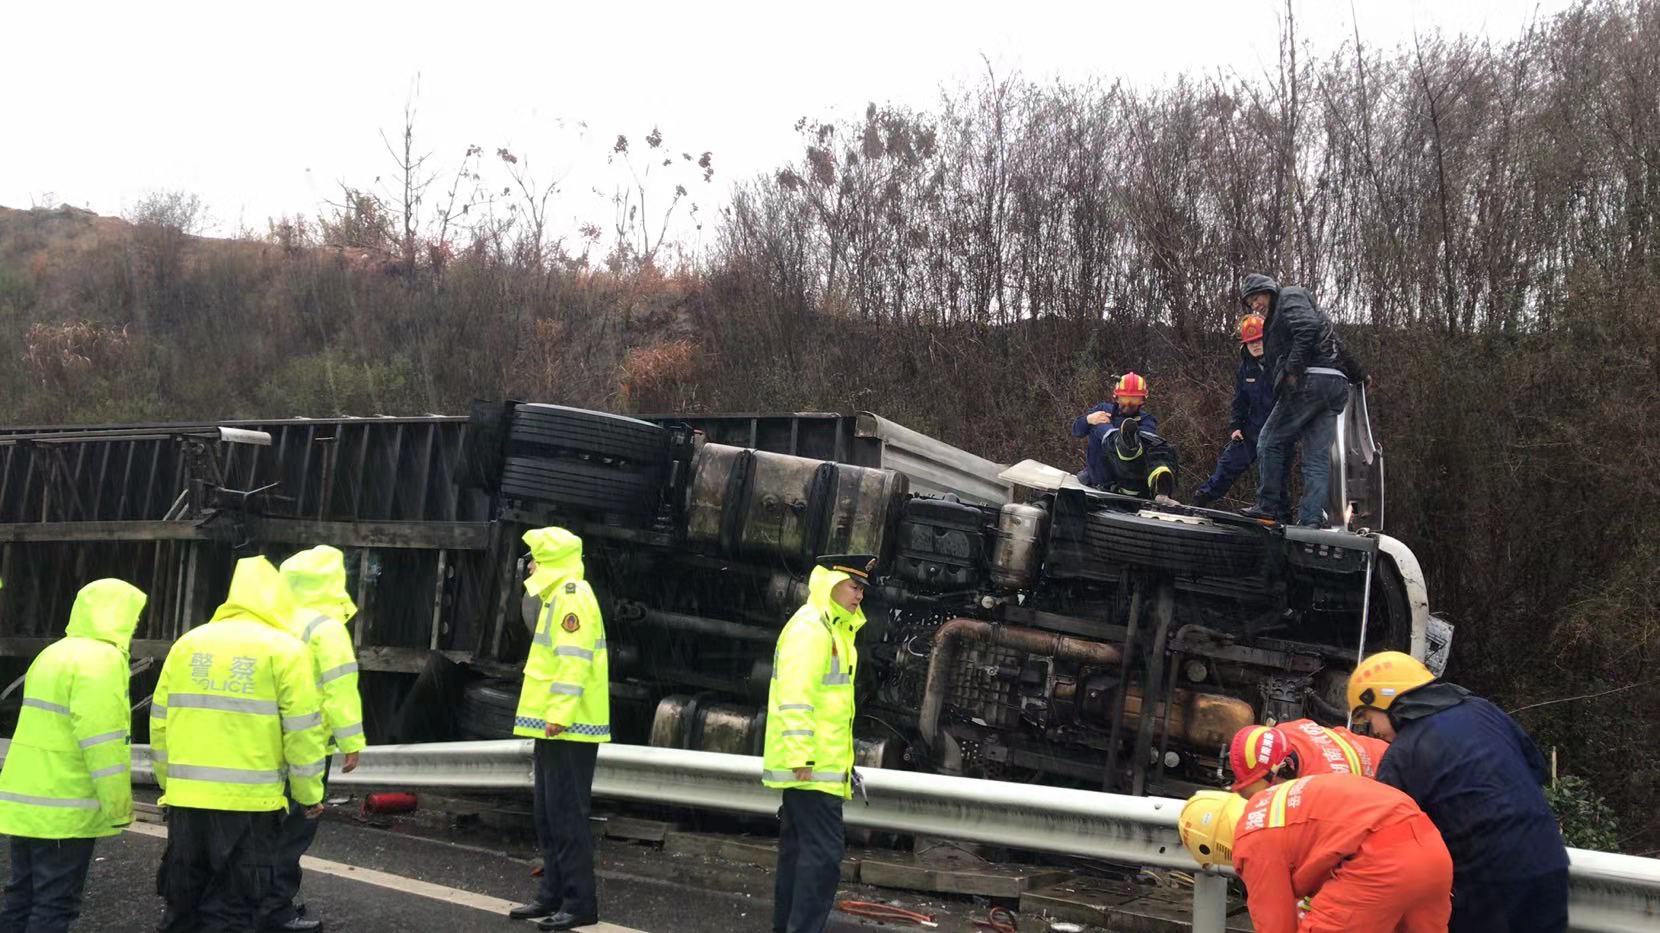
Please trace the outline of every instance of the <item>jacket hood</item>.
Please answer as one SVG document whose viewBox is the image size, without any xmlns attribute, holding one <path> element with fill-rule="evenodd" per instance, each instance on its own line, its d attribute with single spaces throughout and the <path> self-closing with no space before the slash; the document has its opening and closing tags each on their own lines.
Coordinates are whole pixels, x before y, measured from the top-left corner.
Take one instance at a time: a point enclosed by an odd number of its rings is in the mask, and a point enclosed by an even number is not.
<svg viewBox="0 0 1660 933">
<path fill-rule="evenodd" d="M 291 619 L 296 610 L 292 594 L 282 574 L 264 557 L 243 558 L 237 562 L 226 601 L 218 607 L 209 623 L 233 618 L 254 619 L 284 631 L 289 631 Z"/>
<path fill-rule="evenodd" d="M 526 592 L 531 595 L 542 595 L 558 584 L 570 580 L 582 580 L 584 576 L 581 539 L 566 529 L 555 527 L 528 530 L 523 536 L 523 540 L 530 550 L 530 555 L 538 569 L 523 582 Z"/>
<path fill-rule="evenodd" d="M 1392 722 L 1397 723 L 1421 719 L 1461 703 L 1470 695 L 1470 691 L 1455 684 L 1443 682 L 1433 682 L 1403 693 L 1391 704 L 1388 713 Z"/>
<path fill-rule="evenodd" d="M 809 604 L 816 609 L 829 615 L 832 621 L 846 623 L 852 632 L 856 632 L 865 625 L 866 620 L 861 607 L 851 612 L 843 607 L 832 598 L 832 591 L 839 582 L 852 579 L 850 574 L 815 565 L 809 579 Z"/>
<path fill-rule="evenodd" d="M 80 590 L 74 603 L 65 635 L 95 639 L 111 644 L 125 653 L 130 650 L 130 643 L 140 615 L 147 602 L 146 594 L 126 581 L 110 578 L 94 580 Z"/>
<path fill-rule="evenodd" d="M 281 564 L 281 573 L 291 592 L 297 609 L 325 614 L 346 623 L 356 614 L 357 608 L 348 591 L 346 569 L 342 552 L 332 546 L 322 545 L 294 554 Z"/>
<path fill-rule="evenodd" d="M 1275 280 L 1265 274 L 1253 273 L 1246 276 L 1239 289 L 1242 303 L 1253 294 L 1265 291 L 1270 293 L 1276 300 L 1280 290 Z"/>
</svg>

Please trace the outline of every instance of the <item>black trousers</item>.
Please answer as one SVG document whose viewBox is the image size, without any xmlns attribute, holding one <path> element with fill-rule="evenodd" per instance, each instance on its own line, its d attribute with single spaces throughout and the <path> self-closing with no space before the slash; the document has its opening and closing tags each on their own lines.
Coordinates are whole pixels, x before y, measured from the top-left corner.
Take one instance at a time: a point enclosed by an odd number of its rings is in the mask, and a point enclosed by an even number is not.
<svg viewBox="0 0 1660 933">
<path fill-rule="evenodd" d="M 534 814 L 538 842 L 542 852 L 544 867 L 536 902 L 566 911 L 579 918 L 598 917 L 594 857 L 594 844 L 589 824 L 592 786 L 597 756 L 597 743 L 547 739 L 534 742 Z"/>
<path fill-rule="evenodd" d="M 818 791 L 792 788 L 783 790 L 783 805 L 780 812 L 781 826 L 776 865 L 774 905 L 772 929 L 776 933 L 821 933 L 826 927 L 840 879 L 840 866 L 845 848 L 842 798 Z"/>
<path fill-rule="evenodd" d="M 302 876 L 300 861 L 315 839 L 321 820 L 306 818 L 304 806 L 297 803 L 290 796 L 274 848 L 274 866 L 271 887 L 261 900 L 260 921 L 263 927 L 276 927 L 287 923 L 297 917 L 295 902 L 301 886 Z M 325 799 L 327 795 L 328 771 L 324 770 L 323 781 Z"/>
<path fill-rule="evenodd" d="M 168 810 L 168 840 L 158 878 L 158 892 L 166 904 L 161 933 L 257 933 L 260 904 L 273 883 L 275 851 L 285 813 L 281 810 L 262 812 L 242 812 L 173 807 Z"/>
<path fill-rule="evenodd" d="M 5 888 L 4 908 L 0 912 L 0 933 L 59 933 L 67 931 L 80 914 L 83 891 L 94 848 L 95 839 L 44 839 L 13 836 L 10 842 L 11 877 Z"/>
<path fill-rule="evenodd" d="M 1568 929 L 1568 875 L 1565 870 L 1525 880 L 1485 883 L 1476 882 L 1454 883 L 1453 908 L 1449 928 L 1452 933 L 1562 933 Z"/>
</svg>

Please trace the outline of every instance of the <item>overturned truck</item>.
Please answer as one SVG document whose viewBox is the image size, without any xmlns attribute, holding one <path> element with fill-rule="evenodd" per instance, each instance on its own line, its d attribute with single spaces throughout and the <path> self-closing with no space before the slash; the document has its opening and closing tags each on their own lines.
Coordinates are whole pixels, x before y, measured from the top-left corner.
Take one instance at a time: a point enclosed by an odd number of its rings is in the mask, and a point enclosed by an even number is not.
<svg viewBox="0 0 1660 933">
<path fill-rule="evenodd" d="M 360 617 L 354 620 L 372 742 L 504 737 L 510 733 L 517 682 L 538 607 L 522 595 L 524 529 L 561 523 L 584 537 L 588 576 L 603 604 L 610 642 L 614 725 L 621 741 L 759 754 L 776 631 L 805 596 L 807 568 L 819 553 L 880 554 L 857 673 L 859 758 L 862 764 L 1167 795 L 1214 782 L 1233 730 L 1260 719 L 1342 722 L 1345 678 L 1360 652 L 1393 647 L 1440 664 L 1451 630 L 1431 616 L 1418 562 L 1402 543 L 1358 525 L 1381 520 L 1381 464 L 1359 396 L 1339 434 L 1332 508 L 1352 529 L 1267 527 L 1226 513 L 1152 503 L 1082 488 L 1068 474 L 1030 461 L 1007 469 L 875 416 L 808 413 L 631 418 L 546 404 L 477 403 L 468 417 L 346 419 L 3 430 L 0 454 L 0 676 L 19 678 L 32 654 L 60 633 L 76 588 L 97 576 L 124 576 L 152 596 L 134 644 L 134 699 L 146 696 L 170 640 L 209 616 L 238 557 L 328 543 L 345 549 Z M 0 699 L 0 717 L 15 717 L 16 683 Z"/>
</svg>

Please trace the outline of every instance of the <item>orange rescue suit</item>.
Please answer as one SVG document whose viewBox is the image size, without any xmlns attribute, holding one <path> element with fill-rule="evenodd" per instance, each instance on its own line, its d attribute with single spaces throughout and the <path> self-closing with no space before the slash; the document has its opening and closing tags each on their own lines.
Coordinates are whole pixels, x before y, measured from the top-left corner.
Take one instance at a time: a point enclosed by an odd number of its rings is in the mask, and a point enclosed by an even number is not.
<svg viewBox="0 0 1660 933">
<path fill-rule="evenodd" d="M 1343 727 L 1325 727 L 1309 719 L 1300 719 L 1278 724 L 1279 728 L 1299 758 L 1299 776 L 1309 776 L 1319 774 L 1357 774 L 1374 779 L 1388 744 L 1382 740 L 1360 736 Z"/>
<path fill-rule="evenodd" d="M 1451 909 L 1452 860 L 1435 826 L 1407 794 L 1373 780 L 1345 773 L 1305 777 L 1261 791 L 1250 799 L 1237 827 L 1232 862 L 1247 888 L 1248 908 L 1257 933 L 1425 933 L 1447 930 Z M 1300 912 L 1298 901 L 1310 896 L 1310 909 Z"/>
</svg>

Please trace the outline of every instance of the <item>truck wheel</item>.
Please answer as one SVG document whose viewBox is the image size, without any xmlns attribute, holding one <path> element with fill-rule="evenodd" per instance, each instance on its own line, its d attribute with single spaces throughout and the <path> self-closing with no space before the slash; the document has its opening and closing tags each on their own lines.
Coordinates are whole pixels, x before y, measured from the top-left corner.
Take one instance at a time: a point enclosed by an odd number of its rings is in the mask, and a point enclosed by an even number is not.
<svg viewBox="0 0 1660 933">
<path fill-rule="evenodd" d="M 525 457 L 508 457 L 503 470 L 501 492 L 506 497 L 564 506 L 593 512 L 627 514 L 649 514 L 656 511 L 660 498 L 663 475 L 662 466 L 633 470 L 584 461 Z"/>
<path fill-rule="evenodd" d="M 485 679 L 468 684 L 463 690 L 463 695 L 457 711 L 457 728 L 462 737 L 468 739 L 503 739 L 512 737 L 521 685 L 514 681 L 499 679 Z"/>
<path fill-rule="evenodd" d="M 657 465 L 667 460 L 670 436 L 668 431 L 660 426 L 628 417 L 549 404 L 523 404 L 514 409 L 509 436 L 511 452 L 536 457 L 567 455 L 584 455 L 618 460 L 641 466 Z"/>
</svg>

